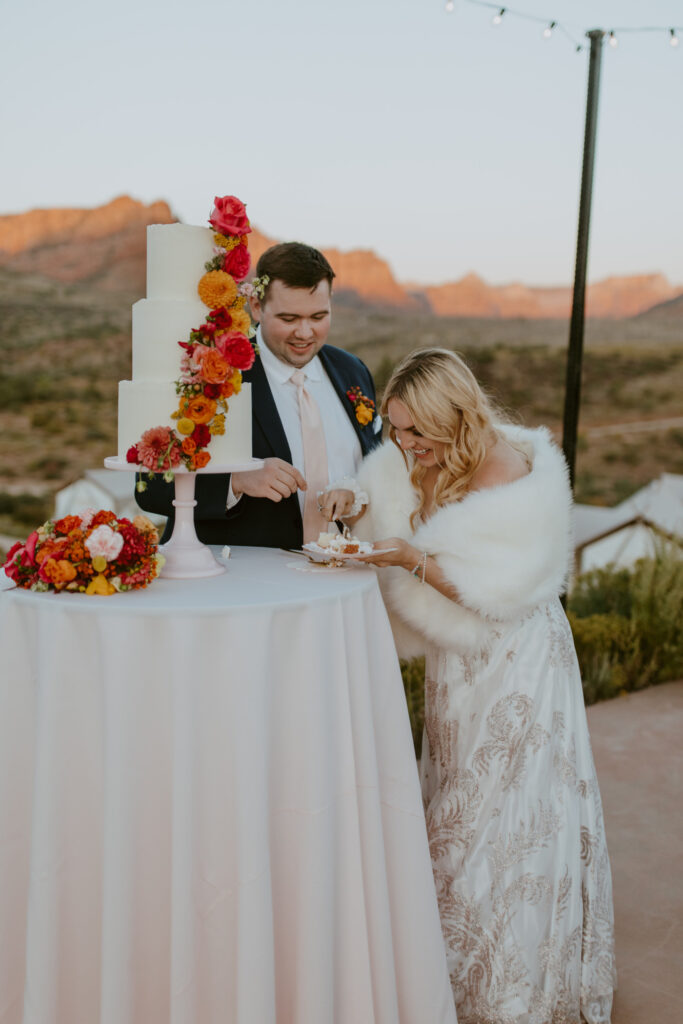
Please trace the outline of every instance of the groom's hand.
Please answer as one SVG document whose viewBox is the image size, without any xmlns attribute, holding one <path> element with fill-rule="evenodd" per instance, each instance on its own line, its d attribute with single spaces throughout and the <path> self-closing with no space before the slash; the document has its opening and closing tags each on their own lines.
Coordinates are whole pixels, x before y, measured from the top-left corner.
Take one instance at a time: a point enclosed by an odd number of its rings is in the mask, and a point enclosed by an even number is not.
<svg viewBox="0 0 683 1024">
<path fill-rule="evenodd" d="M 262 469 L 246 472 L 239 472 L 233 473 L 231 479 L 233 494 L 237 498 L 244 494 L 254 497 L 263 498 L 278 502 L 294 493 L 299 489 L 306 490 L 306 481 L 297 469 L 280 458 L 267 458 Z"/>
</svg>

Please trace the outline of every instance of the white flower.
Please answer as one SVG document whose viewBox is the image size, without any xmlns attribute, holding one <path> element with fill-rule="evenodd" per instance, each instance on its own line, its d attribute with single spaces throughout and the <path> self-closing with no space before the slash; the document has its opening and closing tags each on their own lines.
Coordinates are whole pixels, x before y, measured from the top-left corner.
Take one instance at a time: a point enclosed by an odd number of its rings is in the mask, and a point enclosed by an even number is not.
<svg viewBox="0 0 683 1024">
<path fill-rule="evenodd" d="M 92 558 L 99 556 L 104 557 L 107 562 L 114 560 L 119 554 L 124 543 L 124 538 L 121 534 L 113 530 L 106 524 L 102 524 L 94 530 L 92 534 L 86 539 L 85 544 Z"/>
</svg>

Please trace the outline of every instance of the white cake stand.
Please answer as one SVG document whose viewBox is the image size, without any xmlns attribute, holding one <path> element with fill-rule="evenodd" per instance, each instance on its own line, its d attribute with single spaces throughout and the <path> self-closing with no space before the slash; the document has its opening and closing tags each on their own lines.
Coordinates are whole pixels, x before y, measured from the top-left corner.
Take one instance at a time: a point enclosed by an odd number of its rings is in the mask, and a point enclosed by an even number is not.
<svg viewBox="0 0 683 1024">
<path fill-rule="evenodd" d="M 175 497 L 172 503 L 176 511 L 173 531 L 170 540 L 159 548 L 165 559 L 165 563 L 160 573 L 161 577 L 172 579 L 198 578 L 219 575 L 226 571 L 226 567 L 217 562 L 210 548 L 198 540 L 194 522 L 194 509 L 197 503 L 194 497 L 196 475 L 241 472 L 256 470 L 263 466 L 263 460 L 251 459 L 240 462 L 234 462 L 217 465 L 212 464 L 195 471 L 188 471 L 184 466 L 174 468 Z M 104 466 L 111 470 L 148 473 L 148 468 L 137 464 L 129 463 L 117 456 L 112 456 L 104 459 Z"/>
</svg>

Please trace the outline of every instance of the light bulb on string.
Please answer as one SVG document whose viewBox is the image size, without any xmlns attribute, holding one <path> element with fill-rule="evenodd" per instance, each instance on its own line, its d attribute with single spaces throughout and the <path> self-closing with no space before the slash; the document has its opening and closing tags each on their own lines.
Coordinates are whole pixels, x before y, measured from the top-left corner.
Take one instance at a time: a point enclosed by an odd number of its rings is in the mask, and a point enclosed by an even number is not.
<svg viewBox="0 0 683 1024">
<path fill-rule="evenodd" d="M 454 0 L 447 0 L 445 7 L 446 12 L 451 13 L 453 12 L 454 8 Z"/>
<path fill-rule="evenodd" d="M 556 26 L 556 21 L 551 21 L 546 27 L 543 31 L 544 38 L 551 38 L 553 30 Z"/>
<path fill-rule="evenodd" d="M 618 45 L 618 40 L 614 32 L 615 31 L 610 31 L 608 40 L 609 44 L 612 48 L 616 48 Z"/>
<path fill-rule="evenodd" d="M 501 22 L 504 15 L 506 11 L 506 7 L 501 7 L 498 13 L 495 14 L 492 19 L 492 25 L 499 25 Z"/>
<path fill-rule="evenodd" d="M 673 28 L 669 28 L 670 38 L 670 45 L 673 47 L 677 47 L 679 44 L 679 38 Z"/>
</svg>

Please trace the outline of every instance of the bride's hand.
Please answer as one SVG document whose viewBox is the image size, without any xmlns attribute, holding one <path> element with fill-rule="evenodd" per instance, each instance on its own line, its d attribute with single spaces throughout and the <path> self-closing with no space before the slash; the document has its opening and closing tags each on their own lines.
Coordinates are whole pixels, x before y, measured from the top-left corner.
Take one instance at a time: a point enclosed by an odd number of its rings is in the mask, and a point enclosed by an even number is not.
<svg viewBox="0 0 683 1024">
<path fill-rule="evenodd" d="M 319 492 L 317 494 L 319 510 L 328 522 L 347 517 L 353 507 L 355 496 L 353 491 L 346 489 L 337 488 Z"/>
<path fill-rule="evenodd" d="M 354 559 L 367 562 L 379 567 L 398 566 L 411 571 L 420 560 L 422 556 L 421 552 L 406 541 L 397 537 L 386 539 L 374 542 L 372 553 L 365 555 L 354 555 Z"/>
</svg>

